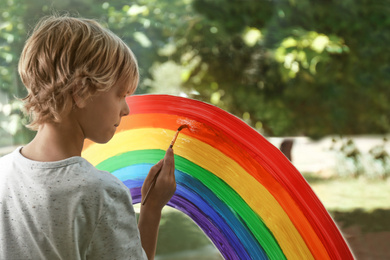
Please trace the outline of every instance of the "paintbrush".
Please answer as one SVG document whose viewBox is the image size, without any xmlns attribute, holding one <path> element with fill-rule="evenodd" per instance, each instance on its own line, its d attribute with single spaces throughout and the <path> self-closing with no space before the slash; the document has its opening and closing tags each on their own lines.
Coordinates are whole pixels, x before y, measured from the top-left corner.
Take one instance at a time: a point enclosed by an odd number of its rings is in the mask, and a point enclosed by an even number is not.
<svg viewBox="0 0 390 260">
<path fill-rule="evenodd" d="M 144 199 L 143 198 L 142 205 L 144 205 L 145 204 L 150 192 L 155 185 L 157 178 L 161 171 L 162 167 L 161 167 L 154 177 L 150 186 L 149 189 L 148 189 Z M 173 144 L 174 145 L 177 138 L 181 130 L 185 128 L 188 128 L 188 125 L 184 124 L 185 125 L 181 125 L 177 130 L 175 135 L 172 140 L 170 145 L 169 148 L 173 148 Z"/>
</svg>

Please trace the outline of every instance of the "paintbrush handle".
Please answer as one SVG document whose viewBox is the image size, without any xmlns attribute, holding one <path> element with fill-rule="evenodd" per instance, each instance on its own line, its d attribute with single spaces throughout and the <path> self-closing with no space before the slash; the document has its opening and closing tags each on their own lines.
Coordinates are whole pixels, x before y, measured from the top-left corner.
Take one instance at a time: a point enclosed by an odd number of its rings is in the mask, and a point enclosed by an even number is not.
<svg viewBox="0 0 390 260">
<path fill-rule="evenodd" d="M 171 142 L 170 146 L 169 147 L 169 148 L 173 148 L 173 146 L 177 138 L 180 131 L 181 130 L 178 130 L 175 135 Z"/>
<path fill-rule="evenodd" d="M 148 189 L 144 199 L 143 198 L 142 205 L 144 205 L 145 204 L 150 192 L 155 185 L 157 178 L 161 171 L 162 167 L 161 167 L 156 174 L 152 180 L 152 182 L 149 188 Z"/>
<path fill-rule="evenodd" d="M 149 188 L 148 189 L 144 199 L 143 198 L 142 205 L 144 205 L 145 204 L 150 192 L 155 185 L 157 178 L 161 171 L 162 167 L 161 165 L 161 167 L 153 178 L 152 181 L 152 182 Z M 179 132 L 177 132 L 169 147 L 170 148 L 172 148 L 175 141 L 177 137 L 178 133 Z"/>
<path fill-rule="evenodd" d="M 148 189 L 144 199 L 143 198 L 142 205 L 144 205 L 145 204 L 150 192 L 155 185 L 158 175 L 159 175 L 162 168 L 163 167 L 161 167 L 154 177 L 150 186 L 149 189 Z M 180 131 L 184 128 L 188 128 L 188 126 L 187 125 L 184 125 L 180 126 L 170 144 L 169 148 L 173 148 L 173 146 L 177 138 Z"/>
</svg>

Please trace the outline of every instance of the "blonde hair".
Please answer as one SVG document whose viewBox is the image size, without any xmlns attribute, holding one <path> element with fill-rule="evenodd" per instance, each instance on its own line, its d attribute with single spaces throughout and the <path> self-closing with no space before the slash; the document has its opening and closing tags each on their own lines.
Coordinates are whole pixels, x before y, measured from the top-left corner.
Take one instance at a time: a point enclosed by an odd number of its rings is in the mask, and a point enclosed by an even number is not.
<svg viewBox="0 0 390 260">
<path fill-rule="evenodd" d="M 63 115 L 70 112 L 74 104 L 73 95 L 77 95 L 85 100 L 97 93 L 103 91 L 107 91 L 116 84 L 123 84 L 128 88 L 128 92 L 133 93 L 137 87 L 139 76 L 137 61 L 128 46 L 118 37 L 110 31 L 104 28 L 97 22 L 93 20 L 63 16 L 49 16 L 40 20 L 27 41 L 21 55 L 18 68 L 21 79 L 29 94 L 23 99 L 25 108 L 31 116 L 31 122 L 28 127 L 35 130 L 43 123 L 52 122 L 60 122 Z"/>
</svg>

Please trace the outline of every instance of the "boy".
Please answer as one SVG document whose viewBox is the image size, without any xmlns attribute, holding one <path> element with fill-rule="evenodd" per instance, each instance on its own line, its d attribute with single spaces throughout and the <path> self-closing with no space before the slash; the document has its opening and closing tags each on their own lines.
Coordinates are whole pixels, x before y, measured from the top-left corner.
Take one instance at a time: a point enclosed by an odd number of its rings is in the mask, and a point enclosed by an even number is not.
<svg viewBox="0 0 390 260">
<path fill-rule="evenodd" d="M 80 156 L 85 138 L 100 143 L 109 142 L 120 122 L 121 117 L 129 114 L 129 108 L 124 98 L 133 93 L 138 83 L 138 66 L 132 52 L 118 37 L 92 20 L 78 18 L 50 16 L 41 20 L 25 44 L 19 63 L 19 74 L 29 93 L 23 102 L 32 119 L 29 127 L 37 131 L 35 138 L 28 144 L 5 156 L 0 159 L 0 259 L 147 259 L 154 259 L 161 210 L 172 196 L 176 188 L 174 173 L 173 149 L 168 149 L 163 160 L 151 168 L 142 188 L 142 195 L 145 196 L 155 174 L 161 167 L 161 172 L 146 204 L 141 206 L 139 221 L 137 225 L 129 191 L 126 186 L 110 173 L 99 171 Z"/>
</svg>

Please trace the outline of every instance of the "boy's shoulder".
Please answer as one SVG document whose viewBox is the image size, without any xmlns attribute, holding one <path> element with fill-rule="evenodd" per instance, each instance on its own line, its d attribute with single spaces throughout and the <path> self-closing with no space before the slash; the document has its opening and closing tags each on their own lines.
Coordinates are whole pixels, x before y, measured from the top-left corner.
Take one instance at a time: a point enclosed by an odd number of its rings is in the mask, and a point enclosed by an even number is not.
<svg viewBox="0 0 390 260">
<path fill-rule="evenodd" d="M 64 160 L 53 162 L 39 162 L 30 160 L 24 157 L 20 152 L 21 147 L 19 147 L 12 152 L 0 157 L 0 179 L 21 180 L 27 178 L 37 183 L 44 183 L 44 185 L 50 185 L 58 190 L 65 189 L 78 189 L 82 187 L 85 191 L 89 190 L 95 193 L 107 194 L 111 197 L 122 196 L 129 196 L 128 188 L 115 176 L 109 172 L 100 170 L 95 167 L 84 158 L 76 156 Z"/>
<path fill-rule="evenodd" d="M 80 169 L 78 169 L 79 173 L 80 171 L 82 172 L 86 171 L 83 177 L 87 178 L 88 182 L 90 182 L 92 185 L 99 186 L 103 189 L 107 190 L 108 191 L 119 191 L 117 190 L 127 191 L 128 189 L 118 178 L 111 173 L 107 171 L 99 170 L 85 159 L 80 157 L 81 162 L 79 165 Z"/>
<path fill-rule="evenodd" d="M 20 150 L 20 146 L 12 151 L 8 151 L 8 149 L 7 148 L 7 152 L 0 156 L 0 169 L 4 168 L 5 167 L 11 165 L 15 158 L 15 152 L 19 150 Z"/>
</svg>

